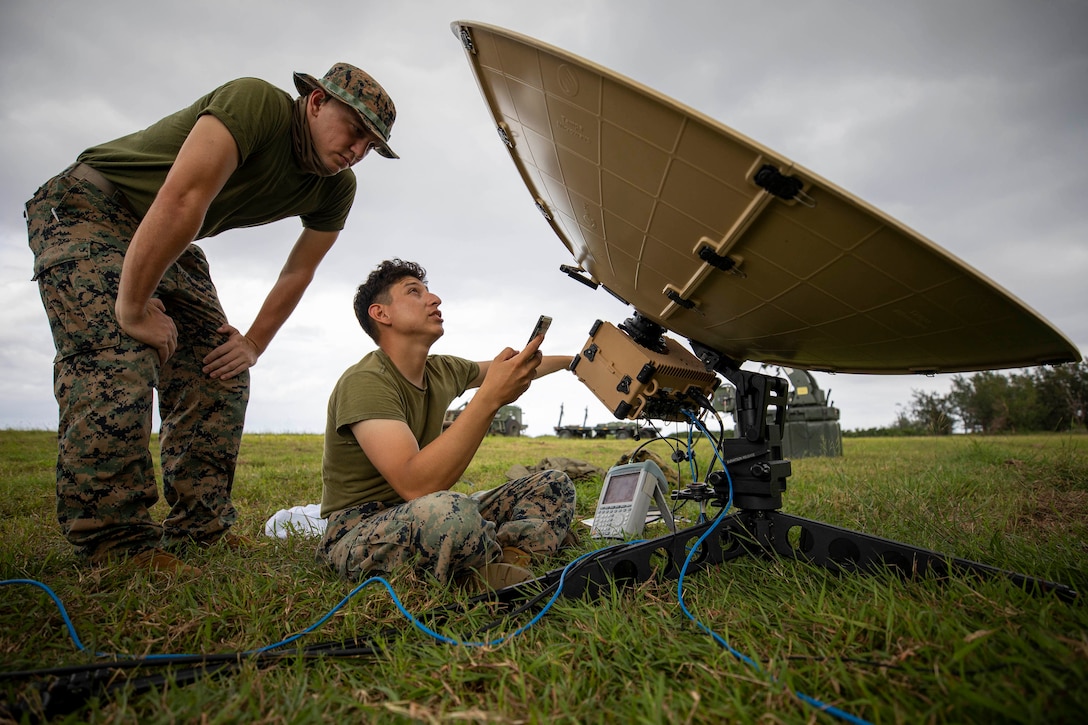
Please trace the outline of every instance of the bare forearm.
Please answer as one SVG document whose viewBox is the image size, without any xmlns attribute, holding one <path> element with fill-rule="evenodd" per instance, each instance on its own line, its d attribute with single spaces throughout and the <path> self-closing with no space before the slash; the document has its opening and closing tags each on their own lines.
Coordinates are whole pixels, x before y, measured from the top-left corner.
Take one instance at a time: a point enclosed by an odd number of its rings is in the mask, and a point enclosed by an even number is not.
<svg viewBox="0 0 1088 725">
<path fill-rule="evenodd" d="M 536 379 L 561 370 L 568 368 L 574 356 L 543 356 L 542 361 L 536 371 Z"/>
<path fill-rule="evenodd" d="M 396 492 L 407 501 L 432 493 L 447 490 L 459 481 L 487 432 L 497 407 L 489 407 L 484 400 L 473 399 L 466 407 L 451 427 L 421 449 L 413 433 L 403 421 L 376 419 L 361 421 L 352 425 L 352 433 L 366 454 Z"/>
<path fill-rule="evenodd" d="M 165 272 L 190 244 L 198 232 L 203 213 L 197 209 L 177 210 L 167 213 L 161 204 L 152 207 L 134 235 L 126 252 L 119 283 L 115 310 L 122 325 L 129 321 L 142 317 L 148 302 L 153 295 Z"/>
<path fill-rule="evenodd" d="M 366 454 L 394 489 L 407 500 L 438 491 L 447 490 L 459 480 L 470 463 L 499 409 L 504 405 L 515 400 L 528 388 L 540 361 L 534 345 L 518 353 L 507 347 L 487 365 L 483 383 L 450 428 L 420 449 L 414 435 L 402 421 L 361 421 L 352 427 L 354 435 Z"/>
<path fill-rule="evenodd" d="M 243 334 L 229 324 L 222 325 L 216 332 L 227 336 L 226 341 L 217 347 L 203 359 L 203 371 L 213 378 L 230 379 L 255 365 L 279 329 L 293 311 L 308 285 L 309 277 L 282 274 L 263 304 L 248 333 Z"/>
<path fill-rule="evenodd" d="M 243 372 L 256 363 L 259 356 L 265 351 L 280 328 L 295 309 L 313 278 L 318 265 L 338 236 L 338 232 L 320 232 L 304 229 L 292 250 L 274 286 L 267 296 L 247 334 L 243 335 L 229 325 L 222 326 L 218 331 L 228 335 L 228 340 L 204 358 L 204 371 L 212 377 L 227 379 Z"/>
<path fill-rule="evenodd" d="M 402 497 L 407 500 L 438 491 L 448 490 L 459 481 L 470 464 L 489 429 L 497 408 L 493 410 L 483 405 L 474 405 L 471 400 L 452 425 L 411 459 L 405 469 L 399 486 L 395 486 Z"/>
<path fill-rule="evenodd" d="M 263 352 L 286 320 L 292 314 L 312 280 L 320 263 L 338 237 L 338 232 L 320 232 L 304 229 L 288 257 L 275 284 L 246 335 L 258 348 L 258 352 Z"/>
<path fill-rule="evenodd" d="M 206 115 L 198 119 L 182 146 L 169 173 L 150 208 L 132 238 L 124 260 L 115 307 L 119 323 L 131 334 L 130 325 L 137 325 L 147 317 L 147 306 L 166 270 L 198 235 L 209 206 L 237 165 L 238 148 L 227 128 L 215 116 Z"/>
<path fill-rule="evenodd" d="M 296 274 L 281 275 L 266 298 L 245 336 L 257 347 L 259 353 L 263 353 L 267 348 L 276 334 L 298 305 L 312 279 L 312 275 Z"/>
<path fill-rule="evenodd" d="M 154 349 L 161 365 L 174 354 L 177 344 L 177 329 L 163 302 L 153 296 L 166 270 L 189 244 L 199 224 L 183 219 L 172 224 L 162 206 L 153 207 L 134 235 L 123 261 L 114 308 L 117 323 L 126 334 Z"/>
</svg>

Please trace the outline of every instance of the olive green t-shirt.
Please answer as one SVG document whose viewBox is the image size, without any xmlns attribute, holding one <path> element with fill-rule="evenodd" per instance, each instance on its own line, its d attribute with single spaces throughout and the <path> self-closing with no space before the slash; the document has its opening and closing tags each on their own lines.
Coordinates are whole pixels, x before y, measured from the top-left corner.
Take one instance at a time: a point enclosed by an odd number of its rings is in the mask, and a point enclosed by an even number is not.
<svg viewBox="0 0 1088 725">
<path fill-rule="evenodd" d="M 140 131 L 83 151 L 77 160 L 93 166 L 118 187 L 141 218 L 147 213 L 182 145 L 199 117 L 210 113 L 223 123 L 232 135 L 239 149 L 239 165 L 211 204 L 197 238 L 205 238 L 229 229 L 265 224 L 288 217 L 299 216 L 304 227 L 318 231 L 341 231 L 355 197 L 356 179 L 350 169 L 325 178 L 303 171 L 294 158 L 291 128 L 295 100 L 285 92 L 264 81 L 253 78 L 243 78 L 226 83 L 189 106 Z"/>
<path fill-rule="evenodd" d="M 329 400 L 322 469 L 323 487 L 320 516 L 325 517 L 339 510 L 373 501 L 395 505 L 404 502 L 372 464 L 354 437 L 350 426 L 361 421 L 375 419 L 399 420 L 406 423 L 422 449 L 440 434 L 445 413 L 450 403 L 462 394 L 479 373 L 479 364 L 454 356 L 430 355 L 426 361 L 424 388 L 416 387 L 399 372 L 384 352 L 377 350 L 364 357 L 344 373 L 335 386 Z"/>
</svg>

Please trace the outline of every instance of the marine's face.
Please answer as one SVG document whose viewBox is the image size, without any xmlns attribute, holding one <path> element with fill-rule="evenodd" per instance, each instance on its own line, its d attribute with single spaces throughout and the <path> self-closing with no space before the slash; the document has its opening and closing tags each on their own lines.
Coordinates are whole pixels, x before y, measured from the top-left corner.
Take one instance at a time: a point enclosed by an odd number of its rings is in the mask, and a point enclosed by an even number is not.
<svg viewBox="0 0 1088 725">
<path fill-rule="evenodd" d="M 411 334 L 421 334 L 436 341 L 444 333 L 442 313 L 440 309 L 441 299 L 427 288 L 423 282 L 413 277 L 405 277 L 393 284 L 387 292 L 389 301 L 381 304 L 383 319 L 400 333 Z"/>
<path fill-rule="evenodd" d="M 319 158 L 330 172 L 338 173 L 360 162 L 377 143 L 378 139 L 375 133 L 364 125 L 358 113 L 347 105 L 334 98 L 329 97 L 319 90 L 312 93 L 309 98 L 307 111 L 313 143 Z"/>
</svg>

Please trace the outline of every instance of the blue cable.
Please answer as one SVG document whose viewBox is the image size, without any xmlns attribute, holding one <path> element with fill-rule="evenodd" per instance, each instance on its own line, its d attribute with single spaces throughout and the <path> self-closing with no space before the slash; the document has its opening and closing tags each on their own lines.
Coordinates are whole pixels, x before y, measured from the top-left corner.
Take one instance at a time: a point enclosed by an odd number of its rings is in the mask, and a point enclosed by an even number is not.
<svg viewBox="0 0 1088 725">
<path fill-rule="evenodd" d="M 755 661 L 736 650 L 722 637 L 693 616 L 686 606 L 683 596 L 683 582 L 692 558 L 706 539 L 713 533 L 724 519 L 727 511 L 733 506 L 733 483 L 727 467 L 719 452 L 715 446 L 715 456 L 722 464 L 729 486 L 729 496 L 726 504 L 719 513 L 714 522 L 698 539 L 689 551 L 680 572 L 677 588 L 678 601 L 683 612 L 697 627 L 709 635 L 735 657 L 762 673 L 762 669 Z M 859 725 L 870 725 L 867 721 L 803 693 L 795 689 L 794 694 L 805 703 L 842 720 Z M 709 437 L 709 432 L 690 412 L 684 410 L 690 421 Z"/>
<path fill-rule="evenodd" d="M 14 579 L 8 580 L 0 581 L 0 586 L 21 584 L 39 587 L 49 595 L 57 607 L 65 624 L 71 638 L 78 651 L 83 651 L 86 647 L 80 640 L 73 624 L 66 610 L 61 601 L 53 591 L 46 585 L 38 581 L 26 579 Z"/>
<path fill-rule="evenodd" d="M 526 624 L 510 634 L 491 641 L 477 642 L 456 640 L 434 631 L 415 618 L 403 605 L 388 582 L 383 577 L 371 577 L 357 586 L 334 607 L 314 624 L 298 633 L 277 643 L 242 653 L 247 655 L 263 652 L 286 645 L 313 631 L 326 621 L 364 588 L 373 583 L 379 583 L 384 586 L 390 595 L 394 604 L 402 614 L 414 627 L 442 643 L 461 646 L 481 647 L 498 645 L 524 632 L 541 619 L 557 599 L 561 592 L 564 579 L 569 568 L 582 559 L 598 552 L 590 552 L 575 559 L 563 569 L 556 591 L 540 612 Z"/>
<path fill-rule="evenodd" d="M 459 641 L 445 636 L 434 631 L 415 618 L 404 606 L 387 580 L 381 577 L 371 577 L 359 584 L 336 605 L 313 624 L 301 631 L 276 643 L 245 651 L 239 655 L 258 654 L 287 645 L 318 629 L 368 585 L 378 583 L 385 587 L 399 611 L 413 626 L 442 643 L 455 645 L 480 647 L 498 645 L 522 633 L 538 622 L 552 606 L 561 593 L 569 569 L 585 558 L 599 554 L 599 549 L 579 556 L 564 567 L 555 592 L 541 610 L 529 622 L 512 633 L 494 640 L 482 642 Z M 0 586 L 11 584 L 29 584 L 43 589 L 53 600 L 61 614 L 71 638 L 80 652 L 85 649 L 61 601 L 47 585 L 33 580 L 20 579 L 0 582 Z M 200 655 L 175 654 L 144 655 L 140 659 L 164 661 L 192 657 Z M 113 655 L 97 652 L 98 657 L 136 657 L 131 655 Z"/>
</svg>

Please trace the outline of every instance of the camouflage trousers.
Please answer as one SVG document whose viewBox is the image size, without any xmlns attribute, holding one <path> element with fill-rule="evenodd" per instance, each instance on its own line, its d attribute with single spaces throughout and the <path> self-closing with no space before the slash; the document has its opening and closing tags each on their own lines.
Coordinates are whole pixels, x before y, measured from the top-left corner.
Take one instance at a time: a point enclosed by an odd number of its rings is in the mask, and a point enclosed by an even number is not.
<svg viewBox="0 0 1088 725">
<path fill-rule="evenodd" d="M 440 583 L 460 579 L 472 571 L 502 559 L 504 547 L 517 547 L 531 554 L 555 554 L 571 526 L 574 516 L 575 488 L 568 476 L 560 471 L 548 470 L 509 482 L 497 488 L 469 495 L 450 491 L 436 492 L 390 508 L 374 501 L 331 514 L 324 536 L 319 545 L 318 555 L 345 577 L 357 579 L 372 575 L 385 575 L 402 566 L 414 566 L 416 571 L 434 576 Z"/>
<path fill-rule="evenodd" d="M 34 273 L 55 342 L 54 391 L 59 408 L 57 479 L 57 516 L 64 533 L 80 554 L 95 560 L 157 546 L 178 547 L 192 541 L 214 541 L 236 520 L 231 491 L 249 391 L 248 373 L 227 381 L 214 380 L 202 373 L 202 358 L 227 337 L 215 331 L 226 322 L 203 252 L 192 244 L 166 272 L 156 292 L 178 329 L 178 347 L 173 357 L 160 367 L 155 350 L 122 332 L 115 319 L 114 304 L 125 251 L 140 220 L 93 185 L 63 173 L 43 185 L 26 205 L 29 244 L 34 254 Z M 148 510 L 159 500 L 154 465 L 149 449 L 155 389 L 161 418 L 160 442 L 164 497 L 171 508 L 162 525 L 153 520 Z"/>
</svg>

